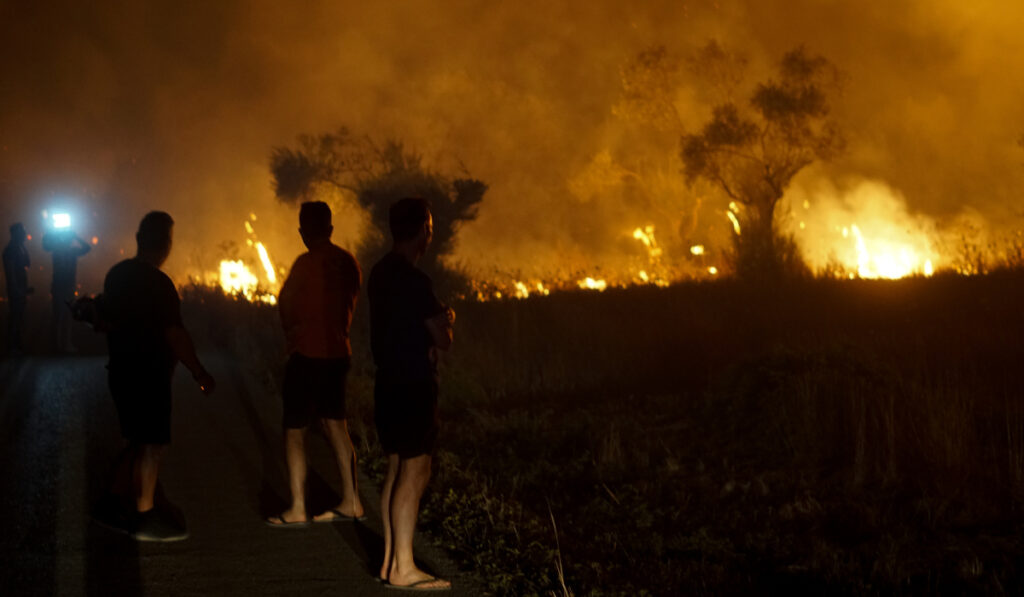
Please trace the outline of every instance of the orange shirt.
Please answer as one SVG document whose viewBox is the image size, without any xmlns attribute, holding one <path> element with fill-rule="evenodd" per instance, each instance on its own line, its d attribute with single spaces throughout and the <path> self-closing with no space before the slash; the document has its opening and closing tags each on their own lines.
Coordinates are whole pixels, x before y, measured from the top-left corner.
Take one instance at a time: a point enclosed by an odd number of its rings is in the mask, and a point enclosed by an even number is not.
<svg viewBox="0 0 1024 597">
<path fill-rule="evenodd" d="M 358 263 L 350 253 L 328 241 L 299 256 L 293 265 L 278 297 L 279 310 L 289 353 L 296 352 L 310 358 L 340 358 L 352 355 L 349 333 L 353 313 L 362 279 Z"/>
</svg>

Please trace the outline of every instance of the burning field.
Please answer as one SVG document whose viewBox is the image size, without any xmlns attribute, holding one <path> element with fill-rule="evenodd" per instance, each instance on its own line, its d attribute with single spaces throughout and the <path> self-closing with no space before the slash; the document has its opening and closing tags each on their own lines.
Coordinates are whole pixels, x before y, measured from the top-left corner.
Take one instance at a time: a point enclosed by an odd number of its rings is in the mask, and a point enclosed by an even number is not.
<svg viewBox="0 0 1024 597">
<path fill-rule="evenodd" d="M 264 383 L 264 401 L 279 395 L 283 347 L 275 301 L 302 246 L 297 230 L 298 203 L 319 199 L 333 208 L 334 242 L 356 254 L 364 273 L 389 249 L 387 207 L 401 196 L 425 196 L 433 209 L 435 242 L 420 264 L 459 314 L 454 348 L 443 365 L 443 443 L 422 519 L 432 535 L 497 595 L 883 594 L 1022 593 L 1024 468 L 1024 323 L 1020 307 L 1024 294 L 1024 136 L 1022 7 L 1003 2 L 768 0 L 480 3 L 383 2 L 141 4 L 111 7 L 9 3 L 0 9 L 0 220 L 26 224 L 36 298 L 44 293 L 50 262 L 39 241 L 49 227 L 70 227 L 93 250 L 79 261 L 78 294 L 96 294 L 109 267 L 134 253 L 134 230 L 143 213 L 160 208 L 175 217 L 174 251 L 164 267 L 184 295 L 185 319 L 206 349 L 227 352 Z M 370 475 L 380 480 L 382 463 L 372 422 L 372 378 L 366 307 L 355 311 L 351 425 Z"/>
<path fill-rule="evenodd" d="M 589 290 L 577 288 L 519 300 L 457 300 L 457 342 L 443 364 L 443 432 L 436 483 L 425 498 L 424 525 L 494 594 L 660 595 L 765 593 L 824 594 L 1014 593 L 1021 587 L 1020 502 L 1024 489 L 1024 377 L 1020 376 L 1023 279 L 1019 268 L 977 277 L 947 272 L 898 280 L 811 279 L 766 287 L 725 280 Z M 275 396 L 282 369 L 276 312 L 269 305 L 226 299 L 220 292 L 195 288 L 186 295 L 187 317 L 215 343 L 237 355 Z M 365 307 L 356 314 L 350 425 L 371 477 L 379 480 L 384 464 L 375 440 Z"/>
</svg>

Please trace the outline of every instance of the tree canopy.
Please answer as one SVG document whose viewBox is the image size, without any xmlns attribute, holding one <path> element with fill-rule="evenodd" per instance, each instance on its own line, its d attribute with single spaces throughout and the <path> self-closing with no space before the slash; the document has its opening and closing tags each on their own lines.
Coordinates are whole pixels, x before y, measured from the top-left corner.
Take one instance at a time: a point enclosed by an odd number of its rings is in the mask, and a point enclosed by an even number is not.
<svg viewBox="0 0 1024 597">
<path fill-rule="evenodd" d="M 828 160 L 839 154 L 846 146 L 838 124 L 830 114 L 830 100 L 839 90 L 839 73 L 828 60 L 799 47 L 785 54 L 778 64 L 776 76 L 756 84 L 744 104 L 728 100 L 714 105 L 710 118 L 699 132 L 684 134 L 681 139 L 680 155 L 687 181 L 703 180 L 720 190 L 730 199 L 747 207 L 744 215 L 747 239 L 739 241 L 738 250 L 746 248 L 761 254 L 758 266 L 779 265 L 780 249 L 774 218 L 776 207 L 796 174 L 817 160 Z M 708 60 L 714 60 L 715 54 L 705 51 Z"/>
<path fill-rule="evenodd" d="M 432 249 L 424 259 L 425 268 L 436 267 L 439 258 L 451 254 L 455 248 L 457 232 L 462 223 L 475 219 L 479 206 L 488 187 L 485 183 L 469 177 L 461 178 L 452 177 L 433 170 L 424 165 L 421 155 L 406 149 L 399 140 L 387 140 L 380 145 L 367 136 L 355 135 L 345 127 L 334 132 L 317 135 L 301 135 L 296 147 L 274 147 L 271 154 L 270 165 L 276 197 L 287 202 L 314 200 L 320 187 L 326 185 L 350 194 L 368 214 L 376 234 L 364 240 L 360 253 L 372 258 L 382 251 L 388 239 L 388 211 L 391 204 L 404 197 L 415 196 L 425 198 L 430 202 L 434 223 L 434 237 Z"/>
</svg>

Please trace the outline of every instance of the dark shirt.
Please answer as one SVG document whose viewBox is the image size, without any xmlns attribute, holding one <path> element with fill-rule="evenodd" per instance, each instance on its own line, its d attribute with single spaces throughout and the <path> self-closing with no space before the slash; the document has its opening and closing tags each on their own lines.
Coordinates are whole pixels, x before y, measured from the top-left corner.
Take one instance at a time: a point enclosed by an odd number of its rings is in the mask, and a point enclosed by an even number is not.
<svg viewBox="0 0 1024 597">
<path fill-rule="evenodd" d="M 417 380 L 428 379 L 436 374 L 436 368 L 430 357 L 429 351 L 433 345 L 433 339 L 426 325 L 426 321 L 444 312 L 445 308 L 434 295 L 430 278 L 413 264 L 397 253 L 389 253 L 376 264 L 371 271 L 367 284 L 371 322 L 371 346 L 375 363 L 380 373 L 402 380 Z"/>
<path fill-rule="evenodd" d="M 179 295 L 171 279 L 159 269 L 138 259 L 128 259 L 117 264 L 108 273 L 105 279 L 101 305 L 102 316 L 108 324 L 109 367 L 112 373 L 141 370 L 155 374 L 161 373 L 172 374 L 176 359 L 166 336 L 166 328 L 182 326 Z"/>
<path fill-rule="evenodd" d="M 53 231 L 45 234 L 43 240 L 44 250 L 51 252 L 53 256 L 52 286 L 51 290 L 54 297 L 69 297 L 74 295 L 76 279 L 77 259 L 90 251 L 91 247 L 68 231 Z"/>
<path fill-rule="evenodd" d="M 24 244 L 17 244 L 10 242 L 3 251 L 3 263 L 8 299 L 17 299 L 26 297 L 28 293 L 28 285 L 27 270 L 30 265 L 29 255 Z"/>
</svg>

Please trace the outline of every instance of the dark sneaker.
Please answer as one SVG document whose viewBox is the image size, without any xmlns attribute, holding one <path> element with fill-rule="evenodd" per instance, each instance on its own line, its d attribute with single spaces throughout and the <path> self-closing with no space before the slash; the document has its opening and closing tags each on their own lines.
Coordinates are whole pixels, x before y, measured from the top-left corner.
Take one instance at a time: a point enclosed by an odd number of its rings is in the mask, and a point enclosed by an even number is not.
<svg viewBox="0 0 1024 597">
<path fill-rule="evenodd" d="M 137 541 L 150 542 L 171 542 L 184 540 L 188 538 L 189 534 L 183 522 L 173 518 L 156 507 L 146 512 L 139 513 L 136 519 L 134 531 L 132 535 Z"/>
</svg>

